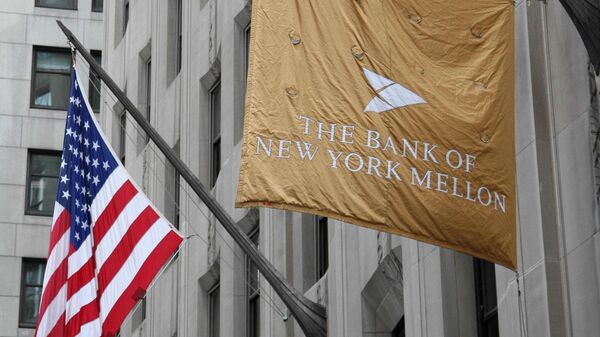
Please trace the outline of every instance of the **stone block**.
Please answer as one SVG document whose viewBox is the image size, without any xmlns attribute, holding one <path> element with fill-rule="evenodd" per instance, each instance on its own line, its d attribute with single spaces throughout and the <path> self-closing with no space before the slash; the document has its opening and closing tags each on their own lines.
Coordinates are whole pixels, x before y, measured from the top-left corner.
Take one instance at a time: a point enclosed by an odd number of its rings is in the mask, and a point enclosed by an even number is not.
<svg viewBox="0 0 600 337">
<path fill-rule="evenodd" d="M 0 185 L 0 222 L 11 223 L 20 223 L 23 219 L 25 200 L 25 190 L 24 186 L 12 185 Z"/>
<path fill-rule="evenodd" d="M 27 16 L 16 14 L 10 13 L 0 12 L 0 36 L 1 42 L 16 43 L 23 43 L 26 39 L 26 26 Z"/>
<path fill-rule="evenodd" d="M 32 51 L 31 46 L 19 44 L 7 43 L 0 43 L 0 78 L 11 79 L 30 79 L 31 73 L 31 65 Z M 16 94 L 23 95 L 24 91 Z"/>
<path fill-rule="evenodd" d="M 523 294 L 526 305 L 523 313 L 527 318 L 527 336 L 551 336 L 550 325 L 548 313 L 549 312 L 547 295 L 548 297 L 545 270 L 545 266 L 543 263 L 538 265 L 527 273 L 524 277 L 522 285 L 526 290 Z"/>
<path fill-rule="evenodd" d="M 0 277 L 0 296 L 13 296 L 18 297 L 20 293 L 21 260 L 20 258 L 16 257 L 0 256 Z"/>
<path fill-rule="evenodd" d="M 16 225 L 12 224 L 4 223 L 0 223 L 0 255 L 14 255 L 15 251 L 15 245 Z"/>
<path fill-rule="evenodd" d="M 64 118 L 58 119 L 24 118 L 23 123 L 23 129 L 28 131 L 22 135 L 22 146 L 31 149 L 47 149 L 61 151 L 63 144 L 66 113 L 67 112 L 62 112 L 65 116 Z"/>
<path fill-rule="evenodd" d="M 580 36 L 563 6 L 558 2 L 548 2 L 548 20 L 549 50 L 551 55 L 550 62 L 552 81 L 553 100 L 555 107 L 555 130 L 559 132 L 589 108 L 590 96 L 588 77 L 588 55 Z"/>
<path fill-rule="evenodd" d="M 23 148 L 7 147 L 0 147 L 0 165 L 0 184 L 25 185 L 26 181 L 27 163 L 27 150 Z"/>
<path fill-rule="evenodd" d="M 560 185 L 562 196 L 563 213 L 565 232 L 565 240 L 567 253 L 578 246 L 595 232 L 595 198 L 593 169 L 590 141 L 590 129 L 588 113 L 580 116 L 557 136 L 557 146 L 559 163 Z"/>
<path fill-rule="evenodd" d="M 569 282 L 570 303 L 572 322 L 573 337 L 594 336 L 600 331 L 600 320 L 598 319 L 600 311 L 600 290 L 598 287 L 598 276 L 595 260 L 596 256 L 594 240 L 591 238 L 567 255 L 567 266 Z"/>
<path fill-rule="evenodd" d="M 517 246 L 522 248 L 522 260 L 517 261 L 521 264 L 520 270 L 526 270 L 540 261 L 543 257 L 543 243 L 541 209 L 540 202 L 539 179 L 537 168 L 536 145 L 535 141 L 526 147 L 517 157 L 517 179 L 518 201 L 518 233 L 521 235 L 517 238 L 526 244 Z"/>
<path fill-rule="evenodd" d="M 0 296 L 0 336 L 16 336 L 17 334 L 18 321 L 19 309 L 19 297 L 5 296 Z"/>
<path fill-rule="evenodd" d="M 29 79 L 18 79 L 0 78 L 0 103 L 0 115 L 13 115 L 22 116 L 27 114 L 30 101 L 30 83 Z M 5 72 L 9 72 L 5 69 L 0 67 L 0 73 Z M 3 139 L 9 135 L 0 134 L 0 139 Z M 9 63 L 8 61 L 0 60 L 0 64 Z M 3 129 L 1 122 L 0 124 L 0 130 Z M 16 130 L 11 130 L 12 132 L 16 132 Z"/>
<path fill-rule="evenodd" d="M 37 258 L 47 258 L 50 231 L 50 227 L 46 226 L 32 225 L 18 225 L 16 232 L 16 245 L 15 252 L 17 256 Z"/>
<path fill-rule="evenodd" d="M 18 117 L 0 115 L 0 146 L 5 146 L 16 147 L 20 146 L 21 140 L 22 123 L 22 119 Z"/>
<path fill-rule="evenodd" d="M 515 17 L 516 59 L 515 68 L 516 74 L 515 110 L 516 118 L 516 149 L 517 153 L 523 150 L 528 144 L 532 142 L 535 136 L 533 114 L 533 107 L 531 91 L 531 73 L 529 57 L 529 47 L 527 29 L 526 7 L 522 1 L 517 5 Z"/>
</svg>

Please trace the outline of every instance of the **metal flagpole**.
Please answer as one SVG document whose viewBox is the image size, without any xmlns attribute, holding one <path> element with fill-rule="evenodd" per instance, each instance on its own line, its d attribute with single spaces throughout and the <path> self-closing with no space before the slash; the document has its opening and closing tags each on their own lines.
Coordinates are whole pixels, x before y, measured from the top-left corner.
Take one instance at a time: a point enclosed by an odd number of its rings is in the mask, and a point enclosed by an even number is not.
<svg viewBox="0 0 600 337">
<path fill-rule="evenodd" d="M 289 309 L 307 337 L 327 337 L 327 326 L 326 311 L 324 307 L 305 298 L 302 293 L 293 288 L 276 269 L 260 252 L 244 232 L 243 233 L 226 211 L 201 183 L 188 167 L 179 158 L 155 129 L 150 124 L 112 79 L 101 67 L 73 34 L 61 21 L 57 20 L 58 25 L 75 48 L 84 58 L 97 75 L 107 86 L 139 125 L 148 135 L 169 161 L 211 211 L 248 257 L 256 264 L 257 268 Z"/>
</svg>

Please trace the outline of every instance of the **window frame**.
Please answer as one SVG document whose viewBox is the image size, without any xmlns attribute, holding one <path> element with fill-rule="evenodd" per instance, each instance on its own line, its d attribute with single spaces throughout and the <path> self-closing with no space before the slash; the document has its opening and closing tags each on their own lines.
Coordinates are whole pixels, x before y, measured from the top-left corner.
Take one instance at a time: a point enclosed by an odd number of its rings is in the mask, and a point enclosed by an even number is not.
<svg viewBox="0 0 600 337">
<path fill-rule="evenodd" d="M 260 337 L 260 297 L 261 293 L 260 282 L 260 273 L 255 263 L 247 256 L 246 259 L 245 273 L 246 283 L 246 325 L 247 337 Z M 258 222 L 249 232 L 248 235 L 249 239 L 255 244 L 257 249 L 259 249 L 259 245 L 260 227 Z M 251 279 L 254 274 L 255 280 Z M 255 284 L 256 289 L 252 289 Z"/>
<path fill-rule="evenodd" d="M 92 10 L 91 11 L 95 13 L 103 13 L 103 4 L 104 0 L 92 0 L 91 5 Z M 94 7 L 94 3 L 98 1 L 102 1 L 102 5 L 100 10 L 95 10 Z"/>
<path fill-rule="evenodd" d="M 207 300 L 208 325 L 207 323 L 209 337 L 220 337 L 220 313 L 217 315 L 215 315 L 215 303 L 218 303 L 217 307 L 220 311 L 220 281 L 219 280 L 207 291 L 207 295 L 208 301 Z M 219 320 L 215 326 L 215 317 L 219 317 Z M 216 327 L 217 331 L 214 331 Z M 217 296 L 214 295 L 217 294 Z"/>
<path fill-rule="evenodd" d="M 315 274 L 316 278 L 315 282 L 319 281 L 326 273 L 328 269 L 329 265 L 329 258 L 328 254 L 329 250 L 328 229 L 329 222 L 327 217 L 320 216 L 316 215 L 315 218 L 315 233 L 314 231 L 315 239 Z"/>
<path fill-rule="evenodd" d="M 182 45 L 183 41 L 182 39 L 183 33 L 182 35 L 183 27 L 183 9 L 182 11 L 183 1 L 181 0 L 176 0 L 177 12 L 177 34 L 176 39 L 177 37 L 176 44 L 177 42 L 176 51 L 177 52 L 176 59 L 176 75 L 180 73 L 182 66 Z"/>
<path fill-rule="evenodd" d="M 102 87 L 101 85 L 102 81 L 92 68 L 90 67 L 89 71 L 88 100 L 92 109 L 94 113 L 99 114 L 102 104 L 101 91 L 102 93 Z M 98 62 L 98 57 L 100 61 L 99 64 L 101 64 L 102 56 L 102 51 L 98 50 L 91 50 L 90 53 L 94 59 Z M 99 103 L 98 101 L 99 106 L 96 108 L 93 107 L 92 92 L 98 93 Z M 97 89 L 93 83 L 93 78 L 97 78 L 99 87 Z"/>
<path fill-rule="evenodd" d="M 218 178 L 221 168 L 221 127 L 221 121 L 219 120 L 219 125 L 218 134 L 215 136 L 215 92 L 218 88 L 219 93 L 218 95 L 219 119 L 222 117 L 221 110 L 221 82 L 219 78 L 209 90 L 209 123 L 210 147 L 209 156 L 210 168 L 209 166 L 210 174 L 210 188 L 214 187 Z M 218 147 L 218 151 L 215 151 L 215 147 Z"/>
<path fill-rule="evenodd" d="M 62 153 L 61 151 L 42 149 L 28 149 L 27 164 L 27 171 L 26 182 L 25 189 L 26 187 L 25 200 L 25 210 L 24 214 L 27 215 L 51 217 L 53 216 L 53 208 L 50 213 L 46 212 L 30 210 L 29 207 L 29 201 L 31 185 L 31 163 L 32 155 L 56 155 L 62 159 Z M 35 176 L 51 178 L 54 176 L 39 175 Z M 58 182 L 61 174 L 59 173 L 56 178 Z"/>
<path fill-rule="evenodd" d="M 127 120 L 127 110 L 124 109 L 119 115 L 119 144 L 118 151 L 119 159 L 123 165 L 125 165 L 126 157 L 126 146 L 127 136 L 126 132 Z"/>
<path fill-rule="evenodd" d="M 37 74 L 37 52 L 40 51 L 52 52 L 56 53 L 61 52 L 65 52 L 70 55 L 70 60 L 69 69 L 73 68 L 73 62 L 72 55 L 70 49 L 66 48 L 48 46 L 44 46 L 34 45 L 32 49 L 33 53 L 32 58 L 31 81 L 30 86 L 30 108 L 47 110 L 66 111 L 68 110 L 68 106 L 62 107 L 39 105 L 35 104 L 35 86 Z M 62 75 L 67 74 L 71 78 L 71 73 L 64 73 L 56 71 L 55 72 L 49 71 L 43 71 L 40 73 L 51 74 L 60 74 Z"/>
<path fill-rule="evenodd" d="M 473 269 L 475 284 L 476 317 L 477 319 L 477 337 L 489 337 L 486 329 L 489 323 L 495 316 L 498 327 L 499 324 L 498 318 L 498 308 L 495 273 L 495 268 L 494 266 L 493 281 L 489 284 L 485 284 L 485 265 L 490 263 L 493 267 L 493 264 L 484 260 L 476 258 L 473 258 Z M 489 289 L 493 289 L 495 302 L 495 307 L 492 308 L 486 311 L 485 298 L 486 296 L 485 291 Z M 499 330 L 497 330 L 497 336 L 499 336 Z"/>
<path fill-rule="evenodd" d="M 44 275 L 42 275 L 42 284 L 38 285 L 26 285 L 25 282 L 25 267 L 24 269 L 26 263 L 33 263 L 44 264 L 44 274 L 47 263 L 47 259 L 35 258 L 31 258 L 23 257 L 21 265 L 21 272 L 20 289 L 18 321 L 18 327 L 21 328 L 35 329 L 36 323 L 31 324 L 22 322 L 23 317 L 24 301 L 25 296 L 24 295 L 25 288 L 28 287 L 43 288 L 43 279 Z M 40 303 L 42 297 L 40 293 Z M 38 310 L 39 315 L 39 307 Z"/>
<path fill-rule="evenodd" d="M 152 59 L 151 57 L 146 60 L 145 69 L 146 76 L 145 81 L 145 101 L 146 99 L 145 116 L 146 120 L 151 124 L 152 92 Z M 149 135 L 146 133 L 144 133 L 145 140 L 145 144 L 149 143 L 150 139 Z"/>
<path fill-rule="evenodd" d="M 78 10 L 78 0 L 74 0 L 73 7 L 61 7 L 51 6 L 38 3 L 42 0 L 35 0 L 34 5 L 34 7 L 41 8 L 59 9 L 64 10 Z"/>
<path fill-rule="evenodd" d="M 123 3 L 123 24 L 122 29 L 123 33 L 122 35 L 124 36 L 127 30 L 130 17 L 130 0 L 124 0 Z"/>
</svg>

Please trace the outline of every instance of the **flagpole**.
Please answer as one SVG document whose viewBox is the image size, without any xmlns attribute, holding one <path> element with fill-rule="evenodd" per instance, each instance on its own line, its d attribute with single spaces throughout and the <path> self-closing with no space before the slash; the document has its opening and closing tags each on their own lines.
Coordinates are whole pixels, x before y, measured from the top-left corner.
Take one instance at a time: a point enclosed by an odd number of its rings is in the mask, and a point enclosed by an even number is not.
<svg viewBox="0 0 600 337">
<path fill-rule="evenodd" d="M 276 268 L 260 252 L 243 231 L 239 228 L 231 217 L 186 165 L 174 152 L 160 135 L 151 125 L 144 116 L 127 97 L 126 95 L 102 68 L 74 35 L 61 21 L 57 20 L 58 25 L 75 48 L 84 58 L 97 75 L 107 86 L 140 126 L 152 140 L 178 172 L 205 204 L 250 259 L 256 264 L 257 268 L 292 313 L 306 336 L 311 337 L 327 337 L 327 324 L 326 311 L 324 307 L 307 299 L 304 295 L 290 285 Z"/>
</svg>

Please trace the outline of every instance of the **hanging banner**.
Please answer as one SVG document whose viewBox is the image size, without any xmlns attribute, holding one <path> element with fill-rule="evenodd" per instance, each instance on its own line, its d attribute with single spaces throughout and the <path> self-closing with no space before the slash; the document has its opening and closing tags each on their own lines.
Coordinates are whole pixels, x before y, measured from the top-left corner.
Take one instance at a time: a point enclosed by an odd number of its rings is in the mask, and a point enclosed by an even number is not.
<svg viewBox="0 0 600 337">
<path fill-rule="evenodd" d="M 254 0 L 243 147 L 237 202 L 238 207 L 263 206 L 317 214 L 453 249 L 516 269 L 515 221 L 514 64 L 514 7 L 512 1 L 483 1 L 301 0 Z"/>
</svg>

